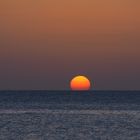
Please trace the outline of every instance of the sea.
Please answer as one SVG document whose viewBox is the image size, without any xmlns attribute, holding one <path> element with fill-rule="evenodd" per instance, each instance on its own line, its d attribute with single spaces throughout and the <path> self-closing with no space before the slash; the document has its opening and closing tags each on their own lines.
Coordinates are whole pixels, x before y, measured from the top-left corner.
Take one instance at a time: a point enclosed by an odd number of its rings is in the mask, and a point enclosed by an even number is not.
<svg viewBox="0 0 140 140">
<path fill-rule="evenodd" d="M 140 91 L 47 91 L 32 90 L 28 91 L 0 91 L 0 140 L 140 140 Z"/>
</svg>

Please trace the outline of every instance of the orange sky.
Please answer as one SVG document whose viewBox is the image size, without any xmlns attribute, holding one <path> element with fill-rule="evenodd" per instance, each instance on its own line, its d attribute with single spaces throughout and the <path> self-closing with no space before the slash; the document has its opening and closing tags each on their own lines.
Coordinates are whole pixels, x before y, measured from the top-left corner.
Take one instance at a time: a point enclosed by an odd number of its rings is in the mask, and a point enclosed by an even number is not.
<svg viewBox="0 0 140 140">
<path fill-rule="evenodd" d="M 136 0 L 89 0 L 73 0 L 69 1 L 63 0 L 42 0 L 38 1 L 30 0 L 7 0 L 9 1 L 0 0 L 0 69 L 1 67 L 0 76 L 0 89 L 68 89 L 69 81 L 75 74 L 84 74 L 86 75 L 96 82 L 96 89 L 140 89 L 139 83 L 140 83 L 140 24 L 140 1 Z"/>
</svg>

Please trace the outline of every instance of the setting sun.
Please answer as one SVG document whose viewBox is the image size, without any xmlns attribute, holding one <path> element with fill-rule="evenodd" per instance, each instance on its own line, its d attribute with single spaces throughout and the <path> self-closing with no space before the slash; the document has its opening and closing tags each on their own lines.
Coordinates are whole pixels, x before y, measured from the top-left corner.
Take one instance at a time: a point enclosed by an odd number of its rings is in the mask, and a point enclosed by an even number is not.
<svg viewBox="0 0 140 140">
<path fill-rule="evenodd" d="M 91 84 L 88 78 L 84 76 L 77 76 L 73 78 L 70 83 L 70 88 L 73 90 L 89 90 L 91 86 Z"/>
</svg>

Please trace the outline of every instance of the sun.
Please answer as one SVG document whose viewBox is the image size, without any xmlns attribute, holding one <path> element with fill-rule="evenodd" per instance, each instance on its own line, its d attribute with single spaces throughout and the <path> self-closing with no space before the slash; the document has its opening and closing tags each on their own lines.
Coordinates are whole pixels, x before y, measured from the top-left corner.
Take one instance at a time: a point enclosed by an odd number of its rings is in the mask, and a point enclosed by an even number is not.
<svg viewBox="0 0 140 140">
<path fill-rule="evenodd" d="M 73 90 L 89 90 L 91 87 L 91 83 L 89 79 L 87 77 L 79 75 L 80 76 L 76 76 L 71 80 L 70 84 L 70 88 Z"/>
</svg>

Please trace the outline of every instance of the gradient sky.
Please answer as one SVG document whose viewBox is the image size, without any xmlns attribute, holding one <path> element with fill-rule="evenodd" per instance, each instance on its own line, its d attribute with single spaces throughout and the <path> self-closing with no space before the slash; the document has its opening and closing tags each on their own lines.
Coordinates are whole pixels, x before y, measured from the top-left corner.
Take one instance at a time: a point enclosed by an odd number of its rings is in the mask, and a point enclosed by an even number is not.
<svg viewBox="0 0 140 140">
<path fill-rule="evenodd" d="M 140 90 L 140 0 L 69 0 L 71 1 L 63 0 L 0 0 L 0 89 L 2 90 L 17 89 L 15 90 L 24 89 L 46 89 L 50 90 L 65 89 L 69 89 L 69 82 L 72 77 L 79 74 L 86 75 L 90 80 L 95 82 L 95 89 L 100 90 Z"/>
</svg>

